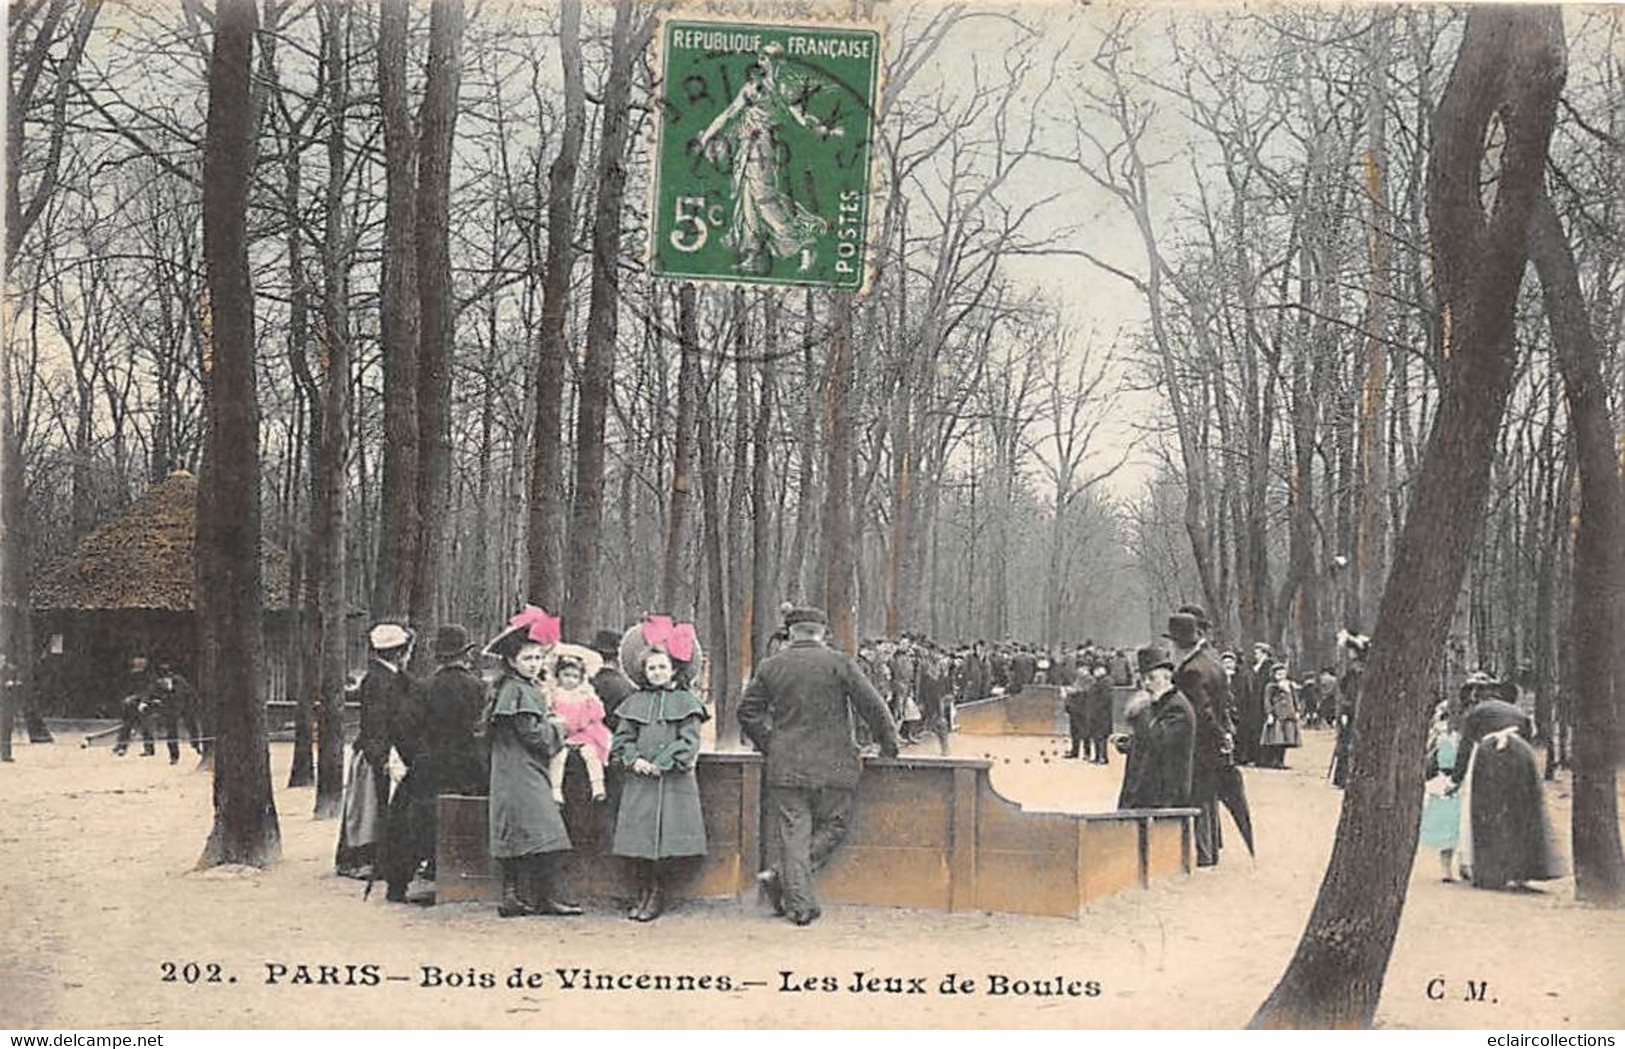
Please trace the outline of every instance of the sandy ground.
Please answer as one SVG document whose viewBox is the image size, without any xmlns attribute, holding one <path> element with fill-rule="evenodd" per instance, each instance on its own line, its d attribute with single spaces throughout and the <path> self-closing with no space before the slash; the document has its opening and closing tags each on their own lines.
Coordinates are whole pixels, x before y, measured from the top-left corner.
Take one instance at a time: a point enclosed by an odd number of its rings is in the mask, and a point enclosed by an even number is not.
<svg viewBox="0 0 1625 1049">
<path fill-rule="evenodd" d="M 111 757 L 107 749 L 19 745 L 17 764 L 0 768 L 0 863 L 8 885 L 0 909 L 0 1028 L 131 1028 L 348 1027 L 1237 1027 L 1244 1024 L 1289 960 L 1320 882 L 1342 795 L 1323 780 L 1331 736 L 1316 731 L 1285 772 L 1246 771 L 1261 841 L 1256 864 L 1235 844 L 1219 866 L 1104 900 L 1078 920 L 831 906 L 820 923 L 798 930 L 756 908 L 728 903 L 689 904 L 648 927 L 609 911 L 577 919 L 500 920 L 490 905 L 402 906 L 361 900 L 361 884 L 330 875 L 336 824 L 311 820 L 312 788 L 279 790 L 284 857 L 272 870 L 191 871 L 211 823 L 210 782 L 187 761 Z M 1539 894 L 1492 893 L 1440 882 L 1434 854 L 1417 862 L 1378 1018 L 1383 1027 L 1563 1029 L 1625 1026 L 1625 916 L 1575 905 L 1572 880 L 1547 883 Z M 1110 805 L 1122 770 L 1060 761 L 1058 741 L 957 739 L 956 753 L 995 758 L 994 785 L 1031 808 L 1085 810 Z M 732 991 L 564 990 L 556 969 L 728 976 Z M 993 974 L 1024 980 L 1097 981 L 1094 997 L 989 995 Z M 319 966 L 379 966 L 375 987 L 293 984 L 298 965 Z M 926 994 L 848 992 L 855 971 L 923 978 Z M 457 974 L 493 972 L 497 987 L 422 987 L 426 966 Z M 834 977 L 841 990 L 782 991 L 782 973 Z M 1567 828 L 1567 779 L 1548 788 L 1552 817 Z M 543 976 L 540 988 L 511 989 L 503 985 L 516 966 Z M 975 993 L 939 994 L 948 973 L 975 981 Z M 273 745 L 274 776 L 285 781 L 290 748 Z M 1468 981 L 1488 983 L 1484 1001 L 1468 1001 Z M 290 978 L 268 983 L 271 965 L 288 966 Z M 186 963 L 204 966 L 188 985 Z"/>
</svg>

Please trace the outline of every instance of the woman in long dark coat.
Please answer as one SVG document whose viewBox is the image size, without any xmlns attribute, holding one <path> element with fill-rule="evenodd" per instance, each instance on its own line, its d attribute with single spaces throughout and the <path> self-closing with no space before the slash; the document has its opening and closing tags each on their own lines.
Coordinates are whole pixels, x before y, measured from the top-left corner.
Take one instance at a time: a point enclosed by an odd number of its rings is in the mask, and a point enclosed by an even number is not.
<svg viewBox="0 0 1625 1049">
<path fill-rule="evenodd" d="M 1465 715 L 1451 779 L 1459 785 L 1463 801 L 1457 856 L 1464 877 L 1480 888 L 1522 887 L 1524 882 L 1560 878 L 1566 872 L 1553 844 L 1536 753 L 1527 741 L 1533 734 L 1529 718 L 1513 704 L 1493 699 L 1477 703 Z"/>
<path fill-rule="evenodd" d="M 563 747 L 563 725 L 547 708 L 541 687 L 548 648 L 558 640 L 557 620 L 529 608 L 511 621 L 510 628 L 488 645 L 485 653 L 502 659 L 502 673 L 490 706 L 488 734 L 491 751 L 489 814 L 490 851 L 502 869 L 502 899 L 498 913 L 505 918 L 531 914 L 576 915 L 583 911 L 558 897 L 558 858 L 572 847 L 548 779 L 549 760 Z"/>
<path fill-rule="evenodd" d="M 360 727 L 352 748 L 348 779 L 345 786 L 335 864 L 336 874 L 368 880 L 378 875 L 379 852 L 385 836 L 386 817 L 391 795 L 388 760 L 399 711 L 411 702 L 417 684 L 404 670 L 410 659 L 414 634 L 401 624 L 386 621 L 377 624 L 368 632 L 372 657 L 359 689 Z"/>
<path fill-rule="evenodd" d="M 634 627 L 623 643 L 623 658 L 640 690 L 623 701 L 617 711 L 618 723 L 611 745 L 611 762 L 625 772 L 612 852 L 637 862 L 640 895 L 627 916 L 637 921 L 652 921 L 663 912 L 670 859 L 705 855 L 707 844 L 695 766 L 701 749 L 700 726 L 709 716 L 701 699 L 687 688 L 687 672 L 700 661 L 690 626 L 683 641 L 671 641 L 674 628 L 664 616 L 651 633 L 661 639 L 648 644 L 640 627 Z M 628 653 L 628 646 L 643 646 L 641 651 Z"/>
</svg>

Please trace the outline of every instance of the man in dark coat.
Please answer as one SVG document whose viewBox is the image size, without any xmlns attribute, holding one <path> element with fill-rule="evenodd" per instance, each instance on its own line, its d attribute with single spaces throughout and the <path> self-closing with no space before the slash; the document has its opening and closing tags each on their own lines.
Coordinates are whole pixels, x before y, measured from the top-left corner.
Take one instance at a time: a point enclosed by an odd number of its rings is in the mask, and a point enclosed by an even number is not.
<svg viewBox="0 0 1625 1049">
<path fill-rule="evenodd" d="M 1137 657 L 1143 688 L 1130 702 L 1126 711 L 1131 733 L 1124 744 L 1127 760 L 1117 808 L 1121 809 L 1190 807 L 1195 716 L 1188 700 L 1174 684 L 1172 658 L 1160 646 L 1148 646 L 1138 650 Z"/>
<path fill-rule="evenodd" d="M 120 715 L 122 720 L 112 752 L 116 756 L 124 756 L 135 730 L 139 728 L 143 739 L 143 756 L 153 756 L 155 752 L 148 700 L 154 675 L 145 654 L 138 652 L 132 658 L 128 669 L 121 681 Z"/>
<path fill-rule="evenodd" d="M 1065 757 L 1092 759 L 1088 717 L 1089 701 L 1089 683 L 1081 683 L 1065 690 L 1063 704 L 1067 716 L 1070 747 Z"/>
<path fill-rule="evenodd" d="M 1259 743 L 1265 720 L 1262 698 L 1262 688 L 1252 667 L 1242 663 L 1236 654 L 1227 652 L 1220 660 L 1228 674 L 1236 728 L 1234 755 L 1236 765 L 1253 764 L 1256 760 Z"/>
<path fill-rule="evenodd" d="M 192 748 L 200 755 L 203 751 L 198 720 L 198 698 L 196 692 L 184 676 L 166 659 L 160 659 L 150 684 L 148 694 L 149 714 L 155 717 L 164 730 L 171 765 L 179 762 L 179 729 L 184 724 Z"/>
<path fill-rule="evenodd" d="M 1336 703 L 1331 716 L 1337 732 L 1331 774 L 1332 784 L 1340 789 L 1345 787 L 1351 771 L 1351 761 L 1354 744 L 1354 722 L 1371 642 L 1366 636 L 1342 630 L 1339 635 L 1339 645 L 1348 653 L 1348 664 L 1338 684 Z M 1321 696 L 1321 708 L 1324 717 L 1327 707 L 1327 696 Z"/>
<path fill-rule="evenodd" d="M 960 693 L 961 698 L 966 701 L 979 700 L 987 697 L 992 692 L 987 660 L 987 651 L 985 642 L 979 640 L 965 657 L 961 673 L 962 683 Z"/>
<path fill-rule="evenodd" d="M 1205 618 L 1192 610 L 1170 616 L 1166 636 L 1173 644 L 1176 667 L 1174 683 L 1190 702 L 1195 718 L 1192 795 L 1194 805 L 1203 811 L 1195 823 L 1198 866 L 1216 866 L 1222 846 L 1217 797 L 1221 769 L 1232 762 L 1234 729 L 1229 716 L 1229 685 L 1223 670 L 1203 636 Z"/>
<path fill-rule="evenodd" d="M 619 650 L 622 635 L 610 630 L 598 630 L 595 635 L 591 649 L 603 659 L 602 668 L 591 678 L 591 685 L 598 696 L 606 713 L 605 724 L 613 730 L 616 725 L 615 711 L 622 701 L 637 691 L 637 687 L 618 666 Z"/>
<path fill-rule="evenodd" d="M 807 925 L 821 915 L 812 891 L 812 875 L 826 864 L 845 836 L 852 820 L 861 767 L 852 733 L 853 712 L 866 721 L 884 756 L 895 757 L 899 747 L 898 730 L 883 700 L 849 657 L 821 643 L 827 619 L 821 610 L 796 608 L 787 618 L 792 637 L 787 647 L 762 663 L 741 698 L 737 717 L 746 736 L 766 757 L 765 782 L 781 843 L 779 866 L 762 871 L 758 877 L 774 902 L 795 925 Z"/>
<path fill-rule="evenodd" d="M 1037 669 L 1037 660 L 1024 644 L 1020 646 L 1010 662 L 1010 682 L 1009 691 L 1013 694 L 1018 693 L 1035 680 Z"/>
<path fill-rule="evenodd" d="M 1108 740 L 1112 732 L 1112 689 L 1104 666 L 1097 666 L 1092 672 L 1087 684 L 1082 686 L 1087 689 L 1086 716 L 1086 727 L 1093 763 L 1105 765 L 1109 764 Z"/>
</svg>

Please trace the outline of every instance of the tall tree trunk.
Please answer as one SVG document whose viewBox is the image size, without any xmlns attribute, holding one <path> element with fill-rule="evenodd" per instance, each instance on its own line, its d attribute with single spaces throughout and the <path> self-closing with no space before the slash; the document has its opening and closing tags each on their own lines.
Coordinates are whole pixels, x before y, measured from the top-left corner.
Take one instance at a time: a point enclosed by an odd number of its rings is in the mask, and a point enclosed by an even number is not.
<svg viewBox="0 0 1625 1049">
<path fill-rule="evenodd" d="M 619 271 L 622 210 L 626 180 L 626 151 L 630 122 L 629 103 L 633 69 L 643 51 L 634 40 L 634 0 L 617 0 L 607 81 L 604 89 L 597 175 L 598 192 L 592 237 L 592 274 L 586 352 L 583 360 L 577 414 L 575 482 L 569 536 L 569 585 L 562 619 L 566 637 L 592 630 L 596 614 L 596 582 L 603 503 L 605 463 L 604 437 L 614 367 L 619 307 Z"/>
<path fill-rule="evenodd" d="M 725 670 L 730 664 L 728 620 L 720 501 L 718 490 L 719 459 L 712 407 L 708 404 L 700 407 L 699 437 L 701 464 L 701 487 L 704 555 L 707 577 L 708 636 L 712 640 L 712 651 L 707 654 L 711 695 L 714 706 L 718 742 L 732 727 L 727 712 L 729 696 L 722 684 L 727 675 Z"/>
<path fill-rule="evenodd" d="M 1389 199 L 1386 136 L 1387 78 L 1390 74 L 1389 52 L 1394 12 L 1376 14 L 1369 68 L 1367 103 L 1367 150 L 1363 160 L 1368 211 L 1367 254 L 1370 271 L 1366 294 L 1363 380 L 1359 404 L 1358 445 L 1358 505 L 1355 524 L 1352 618 L 1363 621 L 1377 604 L 1385 574 L 1384 555 L 1388 466 L 1382 432 L 1386 418 L 1387 352 L 1384 335 L 1387 302 L 1391 295 L 1390 261 L 1393 225 Z"/>
<path fill-rule="evenodd" d="M 679 376 L 671 487 L 660 591 L 660 608 L 675 615 L 689 598 L 682 579 L 683 557 L 688 540 L 689 496 L 692 480 L 690 472 L 695 414 L 700 397 L 699 353 L 694 285 L 685 283 L 678 288 Z"/>
<path fill-rule="evenodd" d="M 301 588 L 290 579 L 290 603 L 302 607 L 295 621 L 292 643 L 299 679 L 288 683 L 296 704 L 293 753 L 287 785 L 293 788 L 313 785 L 312 727 L 314 714 L 311 691 L 319 681 L 318 642 L 310 633 L 319 617 L 320 565 L 304 565 L 304 550 L 311 545 L 313 518 L 320 482 L 320 457 L 325 421 L 320 387 L 311 370 L 306 348 L 309 336 L 309 292 L 304 276 L 304 246 L 300 211 L 301 149 L 296 128 L 289 128 L 283 157 L 284 207 L 288 222 L 287 245 L 290 293 L 289 298 L 288 347 L 290 363 L 307 409 L 307 443 L 310 471 L 310 519 L 301 521 L 297 512 L 292 517 L 290 563 L 301 570 L 290 573 L 304 583 Z"/>
<path fill-rule="evenodd" d="M 1561 367 L 1575 442 L 1580 509 L 1575 538 L 1571 619 L 1575 737 L 1572 837 L 1577 899 L 1614 906 L 1625 904 L 1625 862 L 1620 839 L 1615 760 L 1618 750 L 1615 696 L 1625 678 L 1625 659 L 1620 642 L 1625 625 L 1625 513 L 1614 452 L 1615 432 L 1598 347 L 1588 318 L 1577 265 L 1549 196 L 1541 195 L 1530 229 L 1529 253 L 1540 278 L 1556 356 Z"/>
<path fill-rule="evenodd" d="M 564 121 L 559 150 L 548 172 L 548 234 L 536 377 L 537 386 L 527 492 L 528 596 L 531 601 L 558 609 L 564 596 L 557 570 L 564 516 L 562 421 L 570 280 L 575 260 L 573 205 L 582 140 L 585 136 L 585 102 L 580 39 L 581 0 L 562 0 L 560 11 L 560 52 L 564 85 Z"/>
<path fill-rule="evenodd" d="M 255 0 L 220 0 L 216 8 L 203 165 L 204 240 L 210 315 L 209 355 L 205 372 L 205 449 L 197 496 L 195 605 L 200 655 L 199 690 L 210 699 L 215 729 L 214 824 L 198 865 L 204 867 L 230 863 L 264 866 L 280 857 L 279 825 L 271 786 L 263 690 L 263 594 L 261 586 L 259 420 L 255 367 L 254 306 L 248 259 L 247 208 L 256 155 L 256 114 L 250 91 L 250 61 L 257 18 Z"/>
<path fill-rule="evenodd" d="M 449 249 L 449 192 L 460 79 L 460 60 L 464 21 L 463 0 L 433 0 L 430 15 L 430 34 L 425 87 L 418 115 L 418 163 L 415 212 L 415 242 L 420 311 L 418 361 L 418 449 L 417 500 L 420 530 L 415 546 L 416 562 L 412 580 L 411 619 L 421 631 L 431 628 L 439 613 L 445 529 L 448 514 L 450 462 L 449 409 L 452 376 L 451 353 L 456 315 Z M 419 648 L 427 656 L 427 645 Z"/>
<path fill-rule="evenodd" d="M 348 657 L 346 649 L 347 559 L 345 555 L 346 487 L 350 441 L 350 391 L 349 268 L 352 251 L 343 210 L 348 84 L 347 44 L 351 5 L 345 0 L 322 0 L 324 82 L 328 124 L 327 149 L 328 174 L 324 198 L 323 288 L 320 373 L 324 422 L 313 475 L 311 571 L 315 579 L 316 605 L 312 630 L 315 634 L 316 662 L 317 785 L 314 815 L 320 820 L 339 815 L 343 783 L 343 706 Z"/>
<path fill-rule="evenodd" d="M 751 622 L 750 647 L 744 664 L 747 673 L 753 673 L 755 665 L 763 658 L 775 619 L 774 610 L 776 599 L 773 593 L 772 517 L 770 444 L 772 424 L 772 405 L 775 394 L 778 317 L 777 302 L 772 296 L 764 296 L 763 362 L 760 371 L 761 388 L 757 405 L 752 451 L 752 483 L 751 506 L 752 538 Z"/>
<path fill-rule="evenodd" d="M 831 298 L 829 355 L 825 385 L 824 432 L 825 436 L 828 521 L 823 589 L 833 641 L 850 654 L 856 653 L 854 581 L 857 566 L 858 548 L 852 502 L 852 393 L 854 370 L 852 338 L 852 306 L 850 296 L 836 292 Z"/>
<path fill-rule="evenodd" d="M 1512 328 L 1530 214 L 1540 190 L 1565 60 L 1560 16 L 1553 8 L 1506 8 L 1469 11 L 1456 64 L 1435 116 L 1429 188 L 1429 225 L 1446 334 L 1443 388 L 1409 519 L 1398 544 L 1391 584 L 1383 595 L 1374 638 L 1372 661 L 1356 714 L 1353 764 L 1329 866 L 1306 928 L 1287 971 L 1251 1020 L 1254 1027 L 1358 1027 L 1372 1023 L 1407 892 L 1419 829 L 1428 702 L 1475 527 L 1481 515 L 1513 368 Z M 1486 214 L 1478 193 L 1488 124 L 1500 111 L 1506 132 L 1493 212 Z"/>
<path fill-rule="evenodd" d="M 807 551 L 819 502 L 814 496 L 815 451 L 818 446 L 819 399 L 814 392 L 813 322 L 815 317 L 812 293 L 810 289 L 806 294 L 802 340 L 803 390 L 805 409 L 803 420 L 803 439 L 796 448 L 799 467 L 797 493 L 797 514 L 787 570 L 788 587 L 793 599 L 805 603 L 814 599 L 811 592 L 816 586 L 808 583 L 806 568 Z"/>
<path fill-rule="evenodd" d="M 417 146 L 409 108 L 406 82 L 409 8 L 408 0 L 380 0 L 378 38 L 378 86 L 384 138 L 386 194 L 380 321 L 384 387 L 384 428 L 378 547 L 371 600 L 373 618 L 406 618 L 410 612 L 422 529 L 419 473 L 418 364 L 420 319 L 416 244 L 416 199 Z"/>
</svg>

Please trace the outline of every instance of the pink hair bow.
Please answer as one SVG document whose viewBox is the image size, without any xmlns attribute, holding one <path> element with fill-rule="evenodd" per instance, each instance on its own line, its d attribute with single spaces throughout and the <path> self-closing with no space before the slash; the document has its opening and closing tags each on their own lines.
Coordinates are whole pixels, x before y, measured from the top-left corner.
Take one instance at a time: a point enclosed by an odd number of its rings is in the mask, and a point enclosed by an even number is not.
<svg viewBox="0 0 1625 1049">
<path fill-rule="evenodd" d="M 544 609 L 528 604 L 508 621 L 510 627 L 527 627 L 530 640 L 546 645 L 558 644 L 561 636 L 560 618 L 549 615 Z"/>
<path fill-rule="evenodd" d="M 656 615 L 646 615 L 641 629 L 643 638 L 648 645 L 661 647 L 676 660 L 687 662 L 691 660 L 697 639 L 694 626 L 689 623 L 674 624 L 670 616 Z"/>
</svg>

